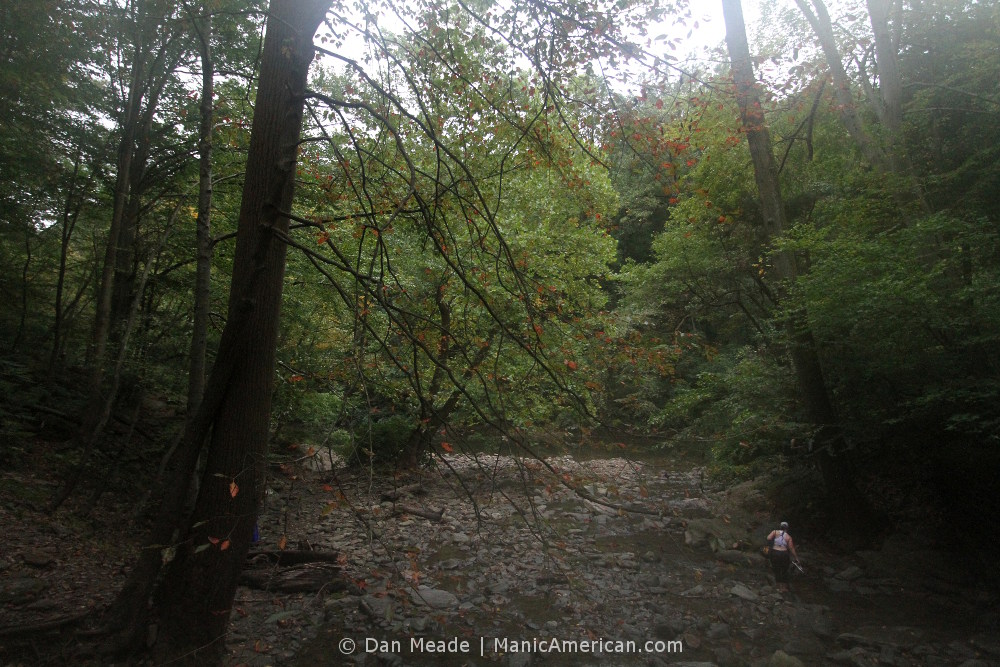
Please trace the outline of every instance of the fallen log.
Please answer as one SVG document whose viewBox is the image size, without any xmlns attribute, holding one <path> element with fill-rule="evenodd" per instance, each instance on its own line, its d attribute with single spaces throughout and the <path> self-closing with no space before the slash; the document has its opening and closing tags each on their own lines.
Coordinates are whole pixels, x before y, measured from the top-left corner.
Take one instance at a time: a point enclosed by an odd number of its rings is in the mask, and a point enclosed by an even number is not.
<svg viewBox="0 0 1000 667">
<path fill-rule="evenodd" d="M 250 552 L 247 557 L 249 563 L 266 558 L 268 562 L 284 567 L 301 564 L 312 563 L 339 563 L 341 559 L 341 554 L 334 552 L 306 550 L 259 550 Z"/>
<path fill-rule="evenodd" d="M 88 611 L 72 615 L 62 616 L 41 621 L 32 624 L 0 627 L 0 638 L 12 638 L 21 637 L 63 629 L 78 624 L 92 613 Z"/>
<path fill-rule="evenodd" d="M 437 511 L 406 505 L 400 504 L 394 506 L 394 514 L 408 514 L 421 517 L 435 522 L 439 522 L 442 520 L 444 509 L 435 510 Z"/>
<path fill-rule="evenodd" d="M 330 592 L 346 590 L 352 586 L 340 576 L 340 568 L 329 563 L 309 563 L 278 569 L 253 569 L 244 571 L 239 579 L 242 585 L 261 590 L 286 593 L 315 592 L 323 591 Z"/>
</svg>

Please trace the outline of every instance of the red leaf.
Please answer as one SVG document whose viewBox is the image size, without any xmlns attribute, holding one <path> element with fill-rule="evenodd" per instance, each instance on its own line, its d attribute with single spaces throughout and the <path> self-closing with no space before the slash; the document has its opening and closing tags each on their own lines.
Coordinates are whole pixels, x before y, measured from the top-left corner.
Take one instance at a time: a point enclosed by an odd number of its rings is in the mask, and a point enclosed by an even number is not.
<svg viewBox="0 0 1000 667">
<path fill-rule="evenodd" d="M 221 551 L 225 551 L 229 548 L 231 543 L 230 540 L 226 539 L 227 540 L 222 541 L 219 547 Z"/>
<path fill-rule="evenodd" d="M 210 536 L 207 538 L 210 543 L 214 545 L 218 544 L 220 541 L 220 539 L 216 537 L 212 537 Z"/>
<path fill-rule="evenodd" d="M 235 498 L 239 492 L 239 487 L 234 479 L 229 486 L 229 491 L 232 498 Z"/>
<path fill-rule="evenodd" d="M 449 453 L 453 452 L 453 447 L 447 442 L 442 442 L 441 445 L 442 449 Z"/>
</svg>

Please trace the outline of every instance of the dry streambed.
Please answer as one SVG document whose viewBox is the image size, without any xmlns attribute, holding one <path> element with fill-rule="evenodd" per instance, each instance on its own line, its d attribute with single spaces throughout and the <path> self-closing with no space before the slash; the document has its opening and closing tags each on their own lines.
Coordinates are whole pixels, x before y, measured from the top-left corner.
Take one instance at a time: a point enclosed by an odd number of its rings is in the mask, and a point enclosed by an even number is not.
<svg viewBox="0 0 1000 667">
<path fill-rule="evenodd" d="M 726 492 L 707 488 L 700 468 L 665 469 L 618 458 L 578 462 L 567 456 L 538 461 L 447 455 L 435 468 L 402 479 L 384 480 L 342 470 L 315 472 L 288 468 L 275 478 L 262 523 L 263 549 L 285 546 L 337 554 L 337 562 L 299 566 L 326 583 L 320 592 L 281 594 L 253 588 L 241 589 L 233 617 L 231 662 L 235 665 L 581 665 L 960 665 L 978 667 L 1000 661 L 1000 644 L 993 641 L 995 596 L 969 588 L 971 582 L 940 576 L 939 556 L 900 539 L 880 551 L 839 557 L 811 551 L 807 536 L 798 536 L 808 573 L 794 582 L 792 594 L 776 592 L 756 548 L 772 519 L 761 496 L 748 484 Z"/>
</svg>

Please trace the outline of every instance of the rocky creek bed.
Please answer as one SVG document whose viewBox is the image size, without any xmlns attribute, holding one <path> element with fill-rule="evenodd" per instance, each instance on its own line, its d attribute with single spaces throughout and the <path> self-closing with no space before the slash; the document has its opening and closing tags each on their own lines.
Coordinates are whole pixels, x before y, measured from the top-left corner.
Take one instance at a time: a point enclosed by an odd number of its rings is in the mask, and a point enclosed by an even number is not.
<svg viewBox="0 0 1000 667">
<path fill-rule="evenodd" d="M 949 565 L 946 555 L 928 548 L 917 536 L 891 536 L 879 550 L 837 554 L 818 537 L 794 531 L 806 572 L 793 580 L 791 592 L 777 591 L 758 548 L 776 517 L 758 487 L 749 482 L 727 490 L 708 486 L 701 468 L 685 464 L 651 465 L 614 457 L 581 461 L 562 455 L 541 462 L 504 457 L 445 454 L 430 468 L 389 479 L 357 470 L 303 466 L 315 458 L 275 468 L 260 524 L 261 542 L 234 605 L 229 641 L 229 665 L 299 667 L 333 665 L 719 665 L 915 665 L 976 667 L 1000 664 L 998 595 Z M 59 522 L 5 496 L 0 512 L 9 542 L 0 560 L 0 626 L 8 628 L 99 608 L 112 597 L 134 554 L 135 542 L 107 538 L 115 532 L 114 513 L 103 512 L 90 520 Z M 263 555 L 281 552 L 324 555 L 315 562 L 279 566 Z M 73 663 L 72 641 L 61 635 L 62 655 Z M 6 476 L 5 482 L 27 488 L 38 481 Z"/>
<path fill-rule="evenodd" d="M 801 533 L 796 536 L 806 573 L 793 580 L 791 592 L 778 592 L 758 548 L 775 518 L 756 485 L 746 484 L 727 490 L 708 488 L 701 468 L 653 466 L 617 457 L 576 462 L 570 455 L 526 462 L 507 457 L 444 455 L 433 469 L 386 481 L 338 470 L 277 479 L 262 525 L 265 545 L 284 535 L 301 546 L 340 554 L 337 584 L 326 592 L 273 599 L 258 589 L 241 592 L 231 638 L 233 665 L 704 665 L 963 665 L 1000 665 L 996 596 L 949 567 L 944 556 L 909 538 L 893 537 L 878 551 L 836 555 Z M 309 493 L 286 493 L 297 486 Z"/>
</svg>

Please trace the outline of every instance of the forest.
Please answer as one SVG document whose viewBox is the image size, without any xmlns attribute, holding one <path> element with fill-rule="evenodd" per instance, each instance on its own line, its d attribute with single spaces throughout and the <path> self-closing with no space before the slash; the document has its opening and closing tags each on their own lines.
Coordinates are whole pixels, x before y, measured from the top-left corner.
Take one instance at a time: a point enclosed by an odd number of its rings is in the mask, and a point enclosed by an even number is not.
<svg viewBox="0 0 1000 667">
<path fill-rule="evenodd" d="M 721 493 L 758 483 L 772 511 L 824 544 L 867 550 L 910 530 L 961 554 L 963 570 L 995 589 L 1000 425 L 1000 4 L 978 0 L 713 0 L 714 21 L 703 3 L 680 0 L 71 0 L 0 1 L 0 502 L 4 526 L 60 520 L 67 548 L 101 514 L 128 551 L 101 606 L 39 630 L 75 633 L 55 657 L 28 638 L 39 663 L 223 664 L 231 610 L 276 480 L 308 459 L 379 484 L 403 484 L 481 453 L 553 476 L 553 485 L 624 515 L 630 508 L 561 470 L 552 457 L 693 461 L 701 484 Z M 21 651 L 14 592 L 0 586 L 0 650 Z M 21 567 L 17 547 L 2 556 L 0 579 Z M 262 531 L 286 552 L 287 530 Z M 474 502 L 467 488 L 448 502 Z M 644 484 L 636 501 L 657 500 Z M 92 653 L 65 653 L 89 641 Z M 10 664 L 33 663 L 16 651 Z"/>
</svg>

